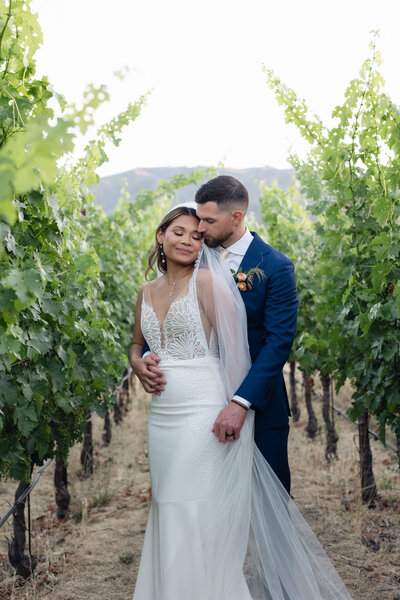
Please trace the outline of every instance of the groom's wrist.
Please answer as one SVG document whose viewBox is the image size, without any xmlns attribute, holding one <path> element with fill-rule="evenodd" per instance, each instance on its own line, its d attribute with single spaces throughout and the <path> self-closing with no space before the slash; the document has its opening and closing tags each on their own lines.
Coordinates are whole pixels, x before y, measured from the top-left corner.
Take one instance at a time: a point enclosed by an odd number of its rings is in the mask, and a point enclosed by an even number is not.
<svg viewBox="0 0 400 600">
<path fill-rule="evenodd" d="M 240 397 L 234 396 L 231 401 L 232 402 L 240 406 L 246 410 L 247 412 L 252 404 L 245 400 Z"/>
<path fill-rule="evenodd" d="M 242 404 L 244 407 L 249 408 L 252 406 L 252 403 L 247 400 L 244 398 L 236 394 L 233 396 L 233 400 L 234 400 Z"/>
</svg>

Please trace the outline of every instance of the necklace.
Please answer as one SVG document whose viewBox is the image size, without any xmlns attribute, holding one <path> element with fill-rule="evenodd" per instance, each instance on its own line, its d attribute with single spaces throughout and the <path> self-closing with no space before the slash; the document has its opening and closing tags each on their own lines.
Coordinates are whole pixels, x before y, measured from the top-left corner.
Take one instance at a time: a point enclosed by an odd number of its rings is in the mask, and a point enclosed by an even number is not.
<svg viewBox="0 0 400 600">
<path fill-rule="evenodd" d="M 180 281 L 186 278 L 188 276 L 186 275 L 183 276 L 177 280 L 172 281 L 174 282 L 169 283 L 167 277 L 167 285 L 172 288 L 169 294 L 170 297 L 172 297 L 175 291 L 175 288 L 177 281 Z"/>
<path fill-rule="evenodd" d="M 172 297 L 173 293 L 174 295 L 175 289 L 176 281 L 175 281 L 171 283 L 166 282 L 168 283 L 168 286 L 172 286 L 172 290 L 170 292 L 169 296 Z"/>
</svg>

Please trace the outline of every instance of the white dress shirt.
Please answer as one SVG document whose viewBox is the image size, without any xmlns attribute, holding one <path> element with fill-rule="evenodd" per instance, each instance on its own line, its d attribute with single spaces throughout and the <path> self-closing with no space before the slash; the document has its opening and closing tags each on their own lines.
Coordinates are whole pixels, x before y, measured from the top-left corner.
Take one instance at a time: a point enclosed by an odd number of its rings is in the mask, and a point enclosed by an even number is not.
<svg viewBox="0 0 400 600">
<path fill-rule="evenodd" d="M 245 232 L 239 240 L 225 249 L 229 251 L 229 253 L 226 257 L 226 261 L 230 269 L 232 269 L 237 272 L 241 262 L 248 249 L 250 245 L 254 238 L 246 226 Z"/>
<path fill-rule="evenodd" d="M 238 269 L 250 245 L 254 238 L 246 226 L 245 232 L 243 235 L 238 241 L 224 249 L 230 251 L 225 257 L 228 267 L 236 272 Z M 233 399 L 241 403 L 249 409 L 252 404 L 245 399 L 239 396 L 235 395 Z"/>
</svg>

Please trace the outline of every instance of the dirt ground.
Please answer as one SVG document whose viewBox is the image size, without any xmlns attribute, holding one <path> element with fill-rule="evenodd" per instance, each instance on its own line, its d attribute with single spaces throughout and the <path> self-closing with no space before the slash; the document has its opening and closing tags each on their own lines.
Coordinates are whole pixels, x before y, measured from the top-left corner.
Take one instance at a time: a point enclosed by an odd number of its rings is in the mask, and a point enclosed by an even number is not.
<svg viewBox="0 0 400 600">
<path fill-rule="evenodd" d="M 58 522 L 55 512 L 53 480 L 54 464 L 48 467 L 31 495 L 33 530 L 32 549 L 39 561 L 34 576 L 28 583 L 14 577 L 8 562 L 6 537 L 11 538 L 11 518 L 0 532 L 0 599 L 21 600 L 128 600 L 132 598 L 150 500 L 149 477 L 146 455 L 146 425 L 150 398 L 137 391 L 131 408 L 120 425 L 113 425 L 113 439 L 107 448 L 101 440 L 103 422 L 96 417 L 94 431 L 96 469 L 90 478 L 83 478 L 79 460 L 80 444 L 72 449 L 68 469 L 69 485 L 72 498 L 69 518 Z M 293 482 L 292 487 L 294 498 L 345 582 L 354 600 L 400 600 L 400 474 L 394 454 L 383 448 L 379 442 L 372 442 L 375 476 L 381 499 L 375 509 L 369 509 L 360 502 L 360 484 L 358 472 L 357 428 L 339 416 L 335 419 L 340 438 L 338 446 L 339 459 L 327 464 L 324 457 L 324 436 L 320 404 L 316 399 L 314 403 L 321 428 L 320 434 L 312 441 L 305 436 L 306 413 L 304 403 L 300 403 L 302 413 L 299 423 L 292 425 L 289 450 Z M 0 515 L 4 514 L 13 500 L 17 482 L 10 481 L 0 485 Z M 350 391 L 345 389 L 336 403 L 344 408 L 348 405 Z"/>
</svg>

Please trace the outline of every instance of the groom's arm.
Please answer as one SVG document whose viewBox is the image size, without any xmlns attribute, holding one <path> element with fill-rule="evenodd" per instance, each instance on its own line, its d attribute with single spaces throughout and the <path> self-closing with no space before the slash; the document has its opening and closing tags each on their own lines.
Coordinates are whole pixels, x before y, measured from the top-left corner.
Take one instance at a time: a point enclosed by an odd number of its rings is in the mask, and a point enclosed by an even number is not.
<svg viewBox="0 0 400 600">
<path fill-rule="evenodd" d="M 279 381 L 283 367 L 289 356 L 291 350 L 296 329 L 298 300 L 293 263 L 287 259 L 283 264 L 279 265 L 275 271 L 268 278 L 263 324 L 264 334 L 264 342 L 248 374 L 235 394 L 243 398 L 261 410 L 266 408 L 270 394 Z"/>
<path fill-rule="evenodd" d="M 264 328 L 264 343 L 248 374 L 235 394 L 234 399 L 248 402 L 261 409 L 266 407 L 269 395 L 281 376 L 282 369 L 290 353 L 296 329 L 298 301 L 293 264 L 288 259 L 282 263 L 268 277 L 263 323 L 259 324 Z M 213 430 L 221 442 L 232 441 L 240 437 L 240 431 L 244 422 L 247 408 L 239 406 L 233 401 L 221 410 L 214 424 Z M 233 432 L 235 436 L 226 438 L 226 432 Z"/>
</svg>

